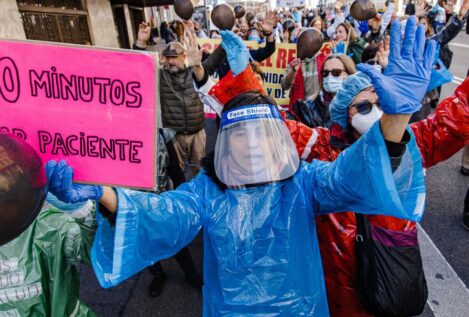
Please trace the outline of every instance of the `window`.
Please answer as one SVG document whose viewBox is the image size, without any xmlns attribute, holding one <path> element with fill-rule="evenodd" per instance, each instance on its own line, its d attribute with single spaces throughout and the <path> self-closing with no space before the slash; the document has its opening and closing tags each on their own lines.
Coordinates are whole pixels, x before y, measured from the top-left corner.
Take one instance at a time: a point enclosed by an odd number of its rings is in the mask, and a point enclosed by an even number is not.
<svg viewBox="0 0 469 317">
<path fill-rule="evenodd" d="M 78 44 L 91 44 L 91 39 L 88 24 L 88 13 L 84 8 L 82 0 L 17 0 L 19 10 L 22 18 L 27 39 Z"/>
</svg>

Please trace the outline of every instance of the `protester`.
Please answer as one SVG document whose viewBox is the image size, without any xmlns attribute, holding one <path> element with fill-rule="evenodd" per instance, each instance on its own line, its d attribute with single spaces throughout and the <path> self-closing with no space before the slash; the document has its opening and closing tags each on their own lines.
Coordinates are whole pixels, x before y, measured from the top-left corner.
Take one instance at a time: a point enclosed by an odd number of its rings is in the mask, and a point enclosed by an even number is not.
<svg viewBox="0 0 469 317">
<path fill-rule="evenodd" d="M 364 49 L 366 43 L 363 38 L 357 37 L 355 29 L 353 28 L 351 24 L 347 22 L 343 22 L 338 25 L 335 32 L 334 41 L 332 41 L 332 46 L 333 52 L 338 53 L 345 53 L 351 57 L 356 64 L 360 63 L 362 53 Z"/>
<path fill-rule="evenodd" d="M 445 4 L 447 0 L 438 0 L 437 2 L 430 11 L 434 17 L 433 20 L 432 26 L 435 33 L 437 33 L 443 28 L 446 23 L 446 12 L 444 8 Z"/>
<path fill-rule="evenodd" d="M 160 26 L 160 30 L 161 38 L 164 39 L 166 44 L 170 43 L 171 42 L 176 41 L 176 37 L 166 21 L 163 21 Z"/>
<path fill-rule="evenodd" d="M 287 66 L 285 75 L 280 83 L 283 90 L 290 90 L 289 110 L 294 113 L 293 106 L 297 100 L 316 100 L 321 90 L 321 72 L 322 66 L 326 58 L 326 54 L 321 49 L 311 58 L 302 58 L 304 59 L 297 58 L 291 61 Z"/>
<path fill-rule="evenodd" d="M 287 118 L 300 121 L 310 127 L 322 126 L 326 127 L 329 121 L 329 105 L 335 95 L 346 77 L 356 72 L 355 65 L 351 58 L 343 54 L 335 54 L 327 56 L 322 66 L 321 75 L 322 79 L 321 83 L 320 92 L 315 99 L 306 99 L 302 101 L 294 103 L 289 110 Z"/>
<path fill-rule="evenodd" d="M 262 62 L 272 55 L 275 51 L 276 47 L 276 43 L 274 35 L 274 28 L 276 21 L 275 13 L 273 11 L 269 11 L 263 20 L 260 24 L 261 32 L 266 40 L 265 46 L 257 49 L 250 49 L 249 52 L 252 59 L 257 62 Z M 226 76 L 230 69 L 229 64 L 226 57 L 220 64 L 217 70 L 220 79 Z M 239 29 L 243 32 L 243 26 Z"/>
<path fill-rule="evenodd" d="M 200 161 L 205 155 L 205 146 L 206 138 L 204 128 L 204 108 L 193 85 L 193 76 L 201 76 L 213 74 L 217 67 L 226 55 L 221 47 L 215 50 L 204 62 L 197 66 L 196 70 L 192 67 L 185 67 L 186 58 L 194 58 L 191 54 L 188 54 L 182 44 L 175 42 L 170 42 L 163 51 L 162 54 L 165 58 L 163 67 L 159 72 L 159 86 L 162 122 L 164 127 L 173 129 L 177 132 L 175 147 L 178 154 L 180 167 L 184 170 L 186 160 L 189 162 L 193 175 L 196 175 L 200 169 Z M 137 42 L 135 48 L 140 49 L 144 49 L 149 38 L 149 29 L 145 22 L 140 24 Z M 186 22 L 185 26 L 191 34 L 195 33 L 192 22 Z M 195 51 L 193 54 L 202 54 L 202 51 Z"/>
<path fill-rule="evenodd" d="M 91 246 L 97 226 L 94 217 L 94 204 L 86 199 L 76 204 L 63 204 L 50 194 L 46 197 L 46 177 L 42 161 L 31 146 L 13 135 L 0 132 L 0 205 L 1 223 L 11 219 L 9 230 L 21 224 L 21 230 L 14 239 L 4 244 L 0 248 L 0 316 L 96 316 L 79 298 L 79 274 L 74 264 L 89 263 Z M 40 189 L 37 193 L 39 200 L 30 195 L 29 185 Z M 25 223 L 22 218 L 25 213 L 30 215 Z M 24 183 L 24 177 L 29 179 L 29 183 Z M 5 230 L 1 230 L 0 236 L 5 235 Z"/>
<path fill-rule="evenodd" d="M 419 23 L 425 25 L 427 38 L 435 40 L 439 45 L 439 49 L 436 60 L 440 57 L 445 67 L 449 68 L 451 63 L 453 52 L 448 48 L 448 43 L 454 39 L 462 29 L 467 19 L 467 12 L 469 8 L 469 1 L 465 0 L 458 14 L 451 17 L 448 22 L 437 34 L 433 34 L 429 29 L 428 18 L 425 16 L 419 18 Z M 437 106 L 440 94 L 440 90 L 436 88 L 428 92 L 427 92 L 422 101 L 422 107 L 418 112 L 414 113 L 410 121 L 415 122 L 426 118 L 431 112 L 431 108 Z"/>
<path fill-rule="evenodd" d="M 201 227 L 205 228 L 204 241 L 204 315 L 238 314 L 284 314 L 289 315 L 314 314 L 327 317 L 328 311 L 313 214 L 351 209 L 366 213 L 389 211 L 393 215 L 419 221 L 423 211 L 423 205 L 420 201 L 424 193 L 423 170 L 408 160 L 419 160 L 413 141 L 408 143 L 409 134 L 404 130 L 411 112 L 417 109 L 429 79 L 431 59 L 434 53 L 434 43 L 430 41 L 424 53 L 424 39 L 418 32 L 416 42 L 416 57 L 425 63 L 415 63 L 412 53 L 398 58 L 407 67 L 382 78 L 376 85 L 385 113 L 377 124 L 333 163 L 301 163 L 286 126 L 270 99 L 257 92 L 240 91 L 239 83 L 249 75 L 249 53 L 240 39 L 230 31 L 222 31 L 222 44 L 227 52 L 234 78 L 219 81 L 214 92 L 218 99 L 227 99 L 223 112 L 214 161 L 207 161 L 206 169 L 190 182 L 182 185 L 176 190 L 157 195 L 118 188 L 71 184 L 58 181 L 51 182 L 49 189 L 61 199 L 72 203 L 90 198 L 100 200 L 100 209 L 110 211 L 109 219 L 116 218 L 116 226 L 112 227 L 105 221 L 100 223 L 93 249 L 95 255 L 94 266 L 99 282 L 105 287 L 113 286 L 154 262 L 171 255 L 194 238 Z M 70 166 L 57 166 L 48 169 L 53 179 L 60 180 L 66 172 L 72 171 Z M 414 29 L 409 28 L 404 43 L 414 48 Z M 392 174 L 389 157 L 394 165 L 398 165 L 410 173 Z M 406 190 L 396 192 L 396 183 L 409 185 Z M 408 87 L 408 80 L 417 84 Z M 310 254 L 305 257 L 305 250 L 310 250 Z M 402 205 L 408 206 L 408 211 L 403 210 Z M 399 153 L 396 157 L 387 153 Z"/>
<path fill-rule="evenodd" d="M 324 25 L 324 22 L 321 17 L 317 16 L 313 19 L 312 19 L 309 25 L 309 27 L 312 27 L 317 29 L 320 30 L 324 37 L 324 41 L 328 41 L 327 33 L 326 33 Z"/>
<path fill-rule="evenodd" d="M 377 98 L 371 87 L 371 80 L 360 73 L 348 77 L 330 107 L 331 111 L 331 120 L 335 123 L 330 131 L 322 128 L 310 129 L 300 124 L 289 122 L 289 126 L 301 158 L 309 161 L 315 159 L 330 161 L 334 159 L 342 149 L 346 148 L 353 143 L 378 119 L 381 112 L 376 103 Z M 358 299 L 357 268 L 355 251 L 356 221 L 353 212 L 323 215 L 317 217 L 317 227 L 324 270 L 330 312 L 332 316 L 369 316 L 363 309 Z M 456 91 L 454 95 L 447 98 L 439 105 L 435 113 L 427 119 L 414 123 L 410 126 L 414 135 L 422 156 L 422 164 L 426 169 L 447 159 L 459 151 L 469 140 L 469 127 L 467 120 L 469 113 L 468 97 L 469 93 L 469 77 Z M 384 216 L 367 216 L 370 223 L 377 227 L 404 233 L 415 229 L 415 223 Z"/>
</svg>

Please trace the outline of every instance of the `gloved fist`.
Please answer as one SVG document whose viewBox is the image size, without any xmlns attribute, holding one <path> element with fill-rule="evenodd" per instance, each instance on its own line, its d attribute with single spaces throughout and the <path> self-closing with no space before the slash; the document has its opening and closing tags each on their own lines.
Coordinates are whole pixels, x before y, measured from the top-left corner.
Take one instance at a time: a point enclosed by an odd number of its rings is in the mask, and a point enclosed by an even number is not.
<svg viewBox="0 0 469 317">
<path fill-rule="evenodd" d="M 425 29 L 423 25 L 417 26 L 417 20 L 414 15 L 407 19 L 404 39 L 401 43 L 401 35 L 400 24 L 397 19 L 392 23 L 389 62 L 383 74 L 374 69 L 372 65 L 364 64 L 357 65 L 357 69 L 365 73 L 370 77 L 380 102 L 383 112 L 389 114 L 410 114 L 419 110 L 421 105 L 420 103 L 426 92 L 430 79 L 431 71 L 436 45 L 435 41 L 431 40 L 425 45 Z"/>
<path fill-rule="evenodd" d="M 60 200 L 67 203 L 75 203 L 84 202 L 88 200 L 99 200 L 103 194 L 102 186 L 93 185 L 77 184 L 73 184 L 73 169 L 63 160 L 58 163 L 53 160 L 46 163 L 46 171 L 48 182 L 48 190 Z"/>
<path fill-rule="evenodd" d="M 221 43 L 227 55 L 227 58 L 232 72 L 234 77 L 245 70 L 249 63 L 250 55 L 248 50 L 243 42 L 240 37 L 239 37 L 230 31 L 222 30 L 221 33 L 222 41 Z"/>
</svg>

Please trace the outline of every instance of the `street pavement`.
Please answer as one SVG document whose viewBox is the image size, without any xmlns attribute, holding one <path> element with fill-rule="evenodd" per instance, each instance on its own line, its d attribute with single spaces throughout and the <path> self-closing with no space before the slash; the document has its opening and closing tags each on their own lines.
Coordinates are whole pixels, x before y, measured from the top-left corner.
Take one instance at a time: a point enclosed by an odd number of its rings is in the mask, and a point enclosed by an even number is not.
<svg viewBox="0 0 469 317">
<path fill-rule="evenodd" d="M 469 231 L 465 230 L 461 223 L 464 198 L 469 185 L 469 176 L 463 176 L 459 171 L 461 164 L 461 151 L 445 162 L 427 170 L 427 197 L 425 215 L 420 227 L 419 237 L 427 280 L 429 287 L 429 298 L 425 310 L 421 316 L 426 317 L 434 316 L 443 317 L 469 317 Z M 161 261 L 168 277 L 163 294 L 157 298 L 148 297 L 148 287 L 151 281 L 151 275 L 145 270 L 118 286 L 107 290 L 100 288 L 91 268 L 84 265 L 80 266 L 81 280 L 81 298 L 101 317 L 120 317 L 159 316 L 182 317 L 202 316 L 202 296 L 200 292 L 186 285 L 184 281 L 184 274 L 173 259 Z M 463 30 L 450 46 L 454 53 L 451 70 L 455 80 L 442 88 L 442 98 L 451 94 L 457 86 L 466 76 L 469 66 L 469 37 Z M 203 253 L 202 238 L 200 234 L 190 246 L 197 268 L 201 273 Z"/>
</svg>

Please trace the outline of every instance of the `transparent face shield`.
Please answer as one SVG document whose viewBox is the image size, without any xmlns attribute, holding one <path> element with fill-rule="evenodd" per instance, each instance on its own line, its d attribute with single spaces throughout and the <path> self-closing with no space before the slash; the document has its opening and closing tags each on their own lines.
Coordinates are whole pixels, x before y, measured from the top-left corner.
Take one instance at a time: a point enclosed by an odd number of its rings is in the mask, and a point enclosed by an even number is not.
<svg viewBox="0 0 469 317">
<path fill-rule="evenodd" d="M 288 129 L 275 106 L 265 104 L 263 105 L 247 105 L 223 112 L 215 149 L 215 170 L 219 179 L 229 187 L 239 187 L 283 180 L 288 178 L 295 174 L 299 166 L 299 156 Z"/>
</svg>

